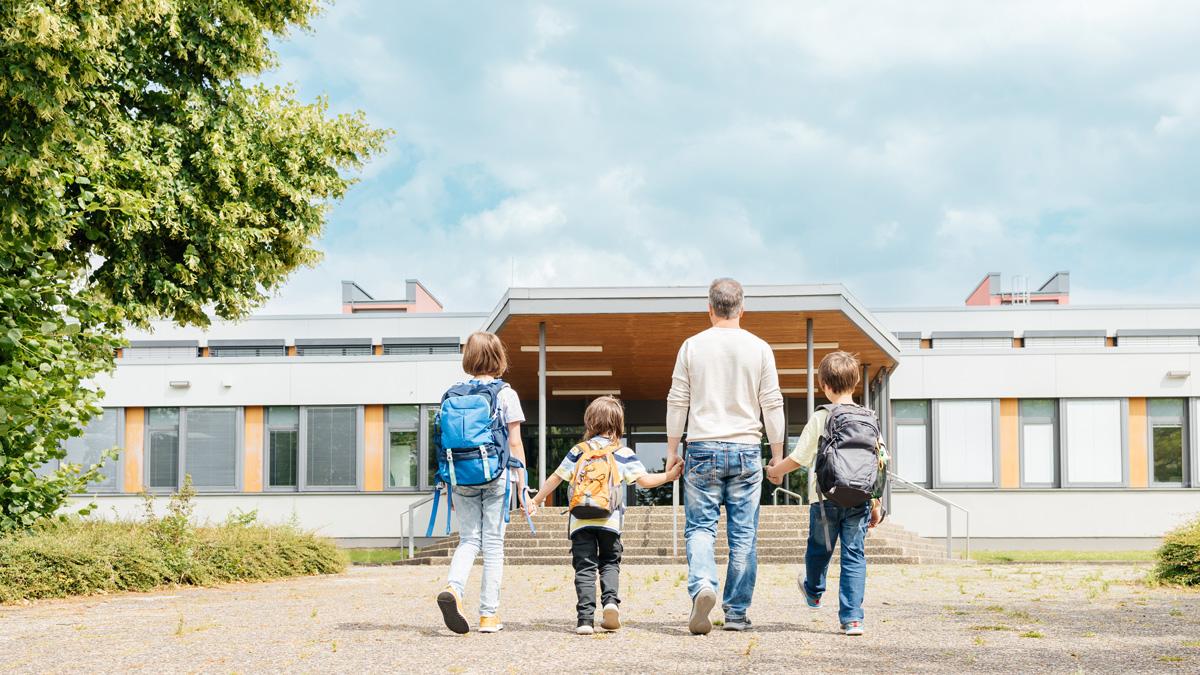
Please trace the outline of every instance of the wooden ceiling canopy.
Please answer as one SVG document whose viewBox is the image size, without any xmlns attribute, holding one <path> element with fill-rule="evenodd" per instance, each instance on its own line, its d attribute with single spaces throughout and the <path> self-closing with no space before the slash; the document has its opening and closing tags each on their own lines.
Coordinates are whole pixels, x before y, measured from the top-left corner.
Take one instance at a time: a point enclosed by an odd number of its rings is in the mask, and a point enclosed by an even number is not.
<svg viewBox="0 0 1200 675">
<path fill-rule="evenodd" d="M 664 400 L 668 392 L 677 352 L 684 339 L 711 326 L 706 312 L 669 311 L 665 312 L 545 313 L 498 313 L 493 328 L 506 346 L 511 368 L 505 377 L 525 401 L 538 399 L 538 325 L 544 321 L 546 325 L 548 400 L 595 397 L 598 391 L 617 390 L 624 400 Z M 814 364 L 834 348 L 820 344 L 838 343 L 836 348 L 858 354 L 863 364 L 869 364 L 871 378 L 882 368 L 896 366 L 896 345 L 882 345 L 841 309 L 818 311 L 746 311 L 741 326 L 773 345 L 781 386 L 788 398 L 804 398 L 806 385 L 806 319 L 814 319 Z M 554 347 L 590 347 L 591 351 L 556 351 Z"/>
</svg>

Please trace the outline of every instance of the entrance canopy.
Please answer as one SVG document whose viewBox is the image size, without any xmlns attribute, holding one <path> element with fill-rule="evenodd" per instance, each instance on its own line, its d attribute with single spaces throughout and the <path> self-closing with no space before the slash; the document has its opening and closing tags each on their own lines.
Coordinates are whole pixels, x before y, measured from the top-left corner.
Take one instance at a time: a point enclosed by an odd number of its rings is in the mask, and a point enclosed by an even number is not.
<svg viewBox="0 0 1200 675">
<path fill-rule="evenodd" d="M 490 316 L 488 329 L 499 336 L 507 348 L 511 368 L 505 379 L 526 398 L 539 391 L 539 358 L 545 357 L 545 394 L 548 400 L 590 398 L 611 392 L 626 400 L 666 400 L 676 355 L 684 339 L 709 327 L 706 287 L 645 287 L 637 288 L 511 288 Z M 784 397 L 805 397 L 808 392 L 808 321 L 812 324 L 813 363 L 818 363 L 824 354 L 838 349 L 856 353 L 866 368 L 868 380 L 898 364 L 899 344 L 840 284 L 819 285 L 745 286 L 745 311 L 741 326 L 773 345 Z M 538 349 L 544 339 L 544 353 Z"/>
</svg>

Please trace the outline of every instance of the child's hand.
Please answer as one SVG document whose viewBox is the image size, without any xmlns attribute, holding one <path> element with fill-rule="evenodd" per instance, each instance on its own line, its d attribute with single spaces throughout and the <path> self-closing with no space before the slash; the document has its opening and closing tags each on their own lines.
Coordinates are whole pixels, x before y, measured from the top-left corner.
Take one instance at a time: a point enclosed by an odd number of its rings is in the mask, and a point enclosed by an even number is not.
<svg viewBox="0 0 1200 675">
<path fill-rule="evenodd" d="M 682 476 L 683 462 L 678 460 L 671 468 L 666 471 L 669 481 L 676 481 Z"/>
<path fill-rule="evenodd" d="M 883 516 L 881 503 L 877 500 L 872 500 L 871 517 L 869 524 L 869 529 L 877 526 L 882 520 Z"/>
<path fill-rule="evenodd" d="M 782 476 L 779 472 L 774 459 L 772 459 L 768 465 L 766 472 L 768 480 L 773 484 L 778 485 L 782 484 Z"/>
</svg>

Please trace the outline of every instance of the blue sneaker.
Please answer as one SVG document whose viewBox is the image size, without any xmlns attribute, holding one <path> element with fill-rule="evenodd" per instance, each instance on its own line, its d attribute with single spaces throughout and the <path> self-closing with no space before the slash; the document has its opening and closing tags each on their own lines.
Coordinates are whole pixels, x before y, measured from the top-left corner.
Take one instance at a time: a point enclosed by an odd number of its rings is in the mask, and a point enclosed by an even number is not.
<svg viewBox="0 0 1200 675">
<path fill-rule="evenodd" d="M 803 577 L 798 577 L 797 580 L 798 586 L 804 596 L 808 607 L 813 610 L 819 610 L 821 607 L 821 600 L 819 596 L 813 596 L 809 594 L 805 587 Z"/>
<path fill-rule="evenodd" d="M 862 636 L 864 633 L 863 623 L 859 621 L 852 621 L 842 626 L 842 630 L 845 635 L 850 636 Z"/>
</svg>

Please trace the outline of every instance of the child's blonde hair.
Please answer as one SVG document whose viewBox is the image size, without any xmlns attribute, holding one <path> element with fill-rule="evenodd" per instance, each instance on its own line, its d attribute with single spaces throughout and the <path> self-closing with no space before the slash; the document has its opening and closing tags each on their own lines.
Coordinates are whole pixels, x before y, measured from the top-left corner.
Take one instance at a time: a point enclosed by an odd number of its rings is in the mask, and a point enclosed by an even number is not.
<svg viewBox="0 0 1200 675">
<path fill-rule="evenodd" d="M 624 426 L 624 411 L 622 402 L 609 394 L 593 400 L 586 409 L 584 417 L 585 431 L 585 440 L 604 435 L 614 442 L 622 437 Z"/>
<path fill-rule="evenodd" d="M 469 336 L 463 350 L 462 366 L 464 371 L 471 376 L 489 376 L 498 378 L 504 374 L 508 368 L 506 351 L 502 342 L 495 334 L 484 331 L 477 331 Z"/>
</svg>

